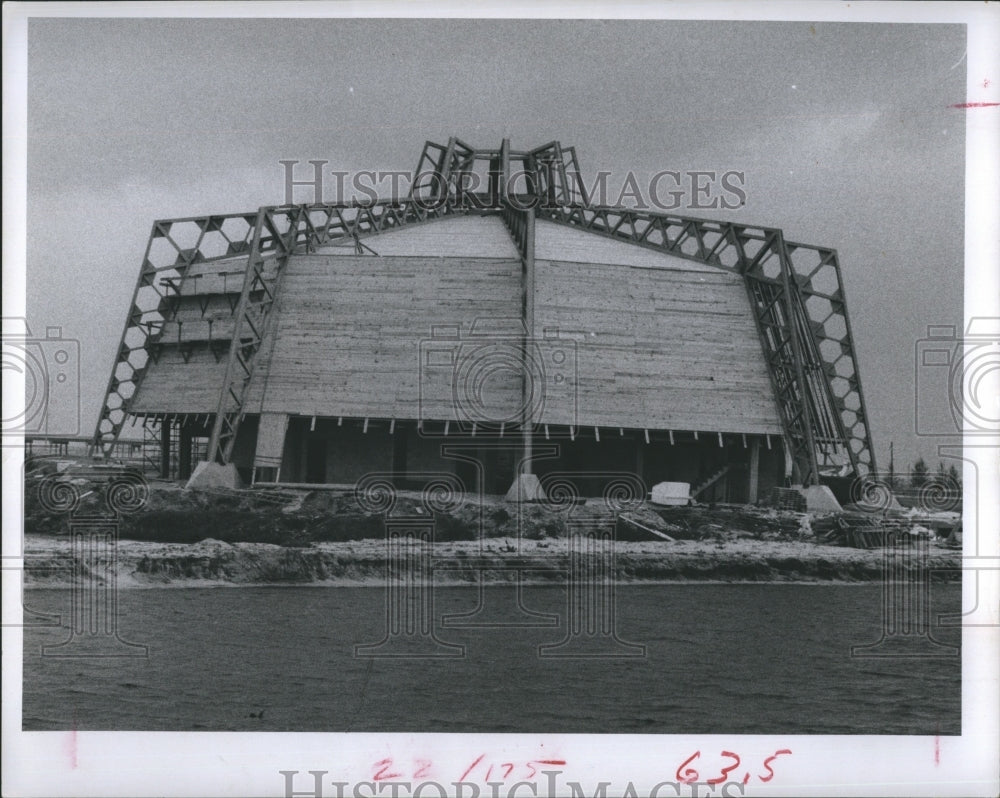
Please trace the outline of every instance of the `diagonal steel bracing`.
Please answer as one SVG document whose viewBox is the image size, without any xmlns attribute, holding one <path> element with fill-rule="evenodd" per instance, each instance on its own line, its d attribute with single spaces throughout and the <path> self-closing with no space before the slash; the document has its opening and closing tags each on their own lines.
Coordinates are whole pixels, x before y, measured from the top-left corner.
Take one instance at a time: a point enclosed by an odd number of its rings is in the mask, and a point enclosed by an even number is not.
<svg viewBox="0 0 1000 798">
<path fill-rule="evenodd" d="M 366 204 L 318 204 L 261 208 L 257 212 L 159 221 L 153 226 L 94 436 L 94 448 L 110 456 L 150 361 L 168 344 L 162 333 L 174 316 L 192 264 L 231 258 L 243 264 L 243 278 L 209 452 L 209 458 L 228 461 L 245 408 L 245 400 L 288 256 L 338 240 L 353 239 L 360 254 L 367 250 L 361 238 L 402 227 L 473 212 L 500 213 L 523 258 L 528 257 L 527 214 L 736 273 L 744 278 L 777 404 L 800 479 L 809 484 L 833 470 L 860 475 L 875 471 L 875 459 L 838 259 L 835 250 L 785 241 L 781 230 L 589 204 L 573 148 L 553 142 L 528 151 L 513 151 L 506 139 L 498 150 L 477 150 L 454 137 L 445 146 L 427 141 L 418 164 L 418 176 L 409 197 Z M 468 192 L 470 177 L 484 164 L 489 181 L 485 192 Z M 514 195 L 507 191 L 516 182 L 523 190 Z"/>
<path fill-rule="evenodd" d="M 875 460 L 839 264 L 835 250 L 785 241 L 781 230 L 618 208 L 575 206 L 540 206 L 535 211 L 541 218 L 738 273 L 744 277 L 779 410 L 801 481 L 814 484 L 822 471 L 861 475 L 875 471 Z"/>
<path fill-rule="evenodd" d="M 204 262 L 239 257 L 249 250 L 254 214 L 232 214 L 157 221 L 152 227 L 109 379 L 91 446 L 91 453 L 110 457 L 127 418 L 130 403 L 137 392 L 149 367 L 163 345 L 164 329 L 175 319 L 179 298 L 185 287 L 191 265 Z"/>
<path fill-rule="evenodd" d="M 467 212 L 448 198 L 437 202 L 410 198 L 400 202 L 387 201 L 366 205 L 320 204 L 261 208 L 255 212 L 161 220 L 153 225 L 116 354 L 90 449 L 106 458 L 111 457 L 148 367 L 164 348 L 179 343 L 164 337 L 164 329 L 175 319 L 180 298 L 190 286 L 189 273 L 191 265 L 230 260 L 241 265 L 244 276 L 234 310 L 234 326 L 209 449 L 210 459 L 228 460 L 243 415 L 247 391 L 286 259 L 294 251 L 309 251 L 335 240 L 361 237 Z"/>
</svg>

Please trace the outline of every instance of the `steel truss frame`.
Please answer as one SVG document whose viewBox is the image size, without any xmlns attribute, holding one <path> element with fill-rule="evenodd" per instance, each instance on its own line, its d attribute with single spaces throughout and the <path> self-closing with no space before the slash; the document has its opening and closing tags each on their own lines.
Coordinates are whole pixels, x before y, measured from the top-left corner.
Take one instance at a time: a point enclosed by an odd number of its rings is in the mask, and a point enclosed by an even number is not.
<svg viewBox="0 0 1000 798">
<path fill-rule="evenodd" d="M 109 458 L 151 361 L 166 344 L 162 330 L 173 320 L 191 265 L 227 259 L 244 259 L 244 275 L 209 447 L 209 458 L 228 462 L 245 409 L 246 397 L 288 256 L 341 239 L 353 239 L 360 249 L 360 237 L 469 212 L 499 212 L 523 258 L 529 256 L 526 214 L 740 274 L 745 281 L 780 416 L 799 477 L 806 485 L 817 482 L 821 473 L 865 474 L 877 471 L 837 251 L 785 240 L 780 229 L 589 205 L 574 149 L 555 142 L 527 151 L 512 151 L 506 138 L 498 150 L 476 150 L 455 137 L 445 145 L 426 142 L 418 165 L 417 174 L 434 174 L 426 182 L 416 181 L 408 198 L 364 204 L 316 204 L 262 207 L 255 212 L 157 221 L 151 231 L 91 447 Z M 466 190 L 470 175 L 482 161 L 487 167 L 489 191 L 478 195 Z M 527 191 L 516 197 L 505 192 L 520 160 Z M 534 199 L 528 210 L 519 200 Z"/>
<path fill-rule="evenodd" d="M 800 478 L 804 484 L 816 484 L 821 473 L 865 474 L 875 472 L 876 465 L 839 262 L 834 249 L 786 241 L 781 230 L 619 208 L 576 206 L 549 207 L 542 205 L 536 209 L 537 217 L 734 272 L 744 278 L 783 425 Z"/>
<path fill-rule="evenodd" d="M 410 196 L 436 199 L 449 198 L 457 203 L 486 208 L 498 208 L 502 198 L 544 198 L 548 205 L 590 204 L 573 147 L 563 147 L 557 140 L 528 151 L 511 151 L 509 139 L 503 139 L 499 149 L 475 149 L 453 136 L 446 145 L 426 141 L 419 160 Z"/>
<path fill-rule="evenodd" d="M 359 237 L 468 212 L 450 200 L 429 203 L 417 197 L 400 202 L 385 201 L 367 205 L 318 204 L 262 207 L 256 212 L 161 220 L 153 225 L 120 340 L 91 445 L 91 453 L 110 458 L 150 363 L 163 347 L 174 344 L 163 337 L 165 327 L 174 320 L 192 265 L 227 260 L 242 259 L 244 276 L 234 311 L 235 319 L 209 445 L 209 459 L 228 463 L 245 410 L 246 397 L 259 350 L 265 338 L 270 312 L 278 296 L 283 266 L 294 251 L 309 251 L 338 239 L 361 241 Z"/>
</svg>

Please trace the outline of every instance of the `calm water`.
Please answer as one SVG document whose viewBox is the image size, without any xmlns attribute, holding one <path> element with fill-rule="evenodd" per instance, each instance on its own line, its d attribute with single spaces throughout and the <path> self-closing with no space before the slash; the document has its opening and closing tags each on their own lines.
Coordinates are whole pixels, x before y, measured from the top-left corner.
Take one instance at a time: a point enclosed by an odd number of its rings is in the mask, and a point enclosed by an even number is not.
<svg viewBox="0 0 1000 798">
<path fill-rule="evenodd" d="M 538 645 L 560 641 L 565 633 L 557 628 L 438 629 L 439 639 L 465 645 L 465 657 L 442 659 L 355 658 L 354 644 L 379 642 L 385 631 L 385 595 L 381 589 L 317 587 L 158 589 L 122 590 L 119 626 L 122 638 L 149 645 L 146 659 L 41 657 L 40 645 L 59 643 L 68 636 L 67 628 L 28 628 L 25 634 L 23 723 L 27 730 L 198 730 L 729 733 L 960 734 L 960 659 L 851 659 L 850 646 L 877 641 L 881 624 L 880 588 L 876 585 L 696 585 L 620 586 L 617 613 L 620 639 L 646 644 L 646 656 L 632 659 L 539 659 Z M 470 612 L 478 603 L 475 589 L 445 588 L 435 591 L 435 614 Z M 525 605 L 538 612 L 564 612 L 566 595 L 560 586 L 525 587 Z M 25 603 L 33 610 L 68 614 L 70 591 L 28 590 Z M 959 585 L 933 586 L 934 613 L 959 610 Z M 505 607 L 509 594 L 502 588 L 488 588 L 489 606 Z M 935 631 L 938 640 L 958 645 L 958 629 Z"/>
</svg>

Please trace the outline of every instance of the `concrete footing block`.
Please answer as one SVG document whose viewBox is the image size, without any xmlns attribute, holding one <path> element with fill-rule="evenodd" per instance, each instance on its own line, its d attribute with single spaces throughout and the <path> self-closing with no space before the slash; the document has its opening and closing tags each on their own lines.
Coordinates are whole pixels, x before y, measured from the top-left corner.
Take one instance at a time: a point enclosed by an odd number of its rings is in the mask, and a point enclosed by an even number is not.
<svg viewBox="0 0 1000 798">
<path fill-rule="evenodd" d="M 505 496 L 505 501 L 518 502 L 527 502 L 544 501 L 546 497 L 537 476 L 533 474 L 521 474 L 515 480 Z"/>
<path fill-rule="evenodd" d="M 185 486 L 186 489 L 212 489 L 216 488 L 235 489 L 243 487 L 242 481 L 239 476 L 235 465 L 231 463 L 223 464 L 207 461 L 203 461 L 198 463 L 194 471 Z"/>
<path fill-rule="evenodd" d="M 798 488 L 798 492 L 806 499 L 806 511 L 812 513 L 825 513 L 844 512 L 842 507 L 829 487 L 825 485 L 811 485 L 807 487 Z"/>
</svg>

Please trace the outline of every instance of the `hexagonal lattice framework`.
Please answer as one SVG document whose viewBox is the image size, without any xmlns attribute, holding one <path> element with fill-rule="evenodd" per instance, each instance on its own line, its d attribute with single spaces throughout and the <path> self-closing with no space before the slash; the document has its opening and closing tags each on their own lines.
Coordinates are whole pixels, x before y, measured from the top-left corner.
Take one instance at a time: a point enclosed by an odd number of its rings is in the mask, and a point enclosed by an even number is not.
<svg viewBox="0 0 1000 798">
<path fill-rule="evenodd" d="M 136 394 L 150 360 L 150 346 L 156 344 L 165 324 L 176 314 L 176 302 L 171 301 L 180 291 L 191 263 L 231 255 L 234 246 L 245 249 L 247 237 L 252 234 L 255 216 L 239 215 L 234 217 L 219 216 L 180 221 L 161 221 L 154 224 L 147 246 L 147 253 L 135 288 L 127 322 L 120 340 L 117 359 L 111 373 L 95 435 L 95 443 L 106 456 L 110 455 L 122 426 L 127 418 L 129 402 Z"/>
<path fill-rule="evenodd" d="M 775 252 L 769 252 L 761 262 L 760 267 L 763 274 L 770 279 L 778 279 L 781 274 L 781 267 L 780 258 Z"/>
<path fill-rule="evenodd" d="M 835 377 L 830 380 L 830 386 L 834 395 L 842 398 L 850 391 L 850 384 L 848 380 L 842 377 Z"/>
<path fill-rule="evenodd" d="M 739 262 L 739 256 L 735 245 L 730 244 L 716 253 L 720 263 L 727 268 L 735 268 Z"/>
<path fill-rule="evenodd" d="M 255 223 L 255 215 L 250 217 L 240 216 L 232 216 L 224 219 L 219 227 L 221 231 L 230 242 L 240 242 L 248 244 L 253 232 L 253 228 Z"/>
<path fill-rule="evenodd" d="M 808 296 L 805 301 L 806 308 L 810 319 L 814 321 L 822 323 L 826 321 L 833 312 L 833 306 L 830 300 L 817 296 Z"/>
<path fill-rule="evenodd" d="M 149 263 L 156 269 L 161 269 L 172 265 L 176 263 L 178 256 L 178 249 L 167 237 L 161 236 L 156 236 L 150 241 L 148 259 Z"/>
<path fill-rule="evenodd" d="M 777 385 L 793 385 L 798 378 L 788 366 L 790 358 L 806 357 L 811 383 L 797 391 L 818 392 L 830 411 L 851 430 L 850 449 L 862 452 L 857 461 L 872 462 L 853 346 L 842 305 L 843 295 L 835 251 L 782 241 L 781 231 L 673 216 L 572 205 L 537 209 L 541 217 L 738 271 L 748 277 L 763 278 L 755 298 L 759 312 L 771 312 L 769 320 L 760 319 L 763 344 L 774 351 L 768 367 L 786 370 L 775 378 Z M 262 222 L 259 251 L 272 261 L 297 242 L 325 243 L 329 239 L 393 229 L 406 224 L 446 217 L 462 210 L 453 198 L 432 209 L 411 200 L 363 207 L 317 207 L 292 209 L 272 209 L 266 214 L 241 214 L 157 223 L 151 237 L 148 257 L 112 378 L 115 397 L 122 397 L 141 380 L 149 356 L 146 349 L 176 305 L 169 300 L 191 263 L 249 252 L 256 223 Z M 460 170 L 466 156 L 456 151 L 453 167 Z M 296 236 L 281 241 L 295 218 Z M 104 415 L 99 428 L 107 433 L 109 415 Z M 781 279 L 786 266 L 792 270 L 787 283 Z M 830 380 L 829 393 L 820 387 L 824 378 Z M 150 276 L 149 269 L 171 270 Z M 782 295 L 787 284 L 792 296 Z M 105 403 L 108 412 L 117 401 Z M 172 275 L 173 283 L 162 281 Z"/>
<path fill-rule="evenodd" d="M 812 275 L 819 267 L 822 261 L 820 252 L 814 248 L 808 247 L 802 247 L 790 242 L 786 244 L 790 260 L 792 263 L 797 274 L 808 276 Z"/>
<path fill-rule="evenodd" d="M 652 244 L 658 246 L 663 246 L 671 243 L 667 236 L 660 226 L 653 225 L 646 225 L 644 229 L 644 239 L 646 243 Z"/>
<path fill-rule="evenodd" d="M 689 256 L 696 256 L 699 252 L 699 243 L 697 239 L 694 235 L 686 235 L 680 244 L 680 251 Z"/>
<path fill-rule="evenodd" d="M 202 229 L 195 221 L 185 221 L 183 222 L 176 222 L 166 225 L 166 233 L 174 245 L 180 250 L 190 250 L 195 248 L 202 235 Z"/>
<path fill-rule="evenodd" d="M 229 242 L 220 231 L 212 230 L 205 233 L 198 247 L 198 251 L 202 260 L 217 258 L 225 256 L 228 252 L 229 246 Z"/>
<path fill-rule="evenodd" d="M 826 320 L 823 326 L 825 334 L 830 338 L 841 342 L 847 334 L 846 320 L 841 314 L 835 314 Z"/>
<path fill-rule="evenodd" d="M 843 354 L 840 344 L 835 341 L 824 339 L 819 342 L 818 347 L 821 355 L 826 363 L 830 363 L 834 362 Z"/>
<path fill-rule="evenodd" d="M 855 370 L 853 360 L 843 355 L 834 365 L 834 369 L 837 375 L 848 378 L 854 376 Z"/>
</svg>

